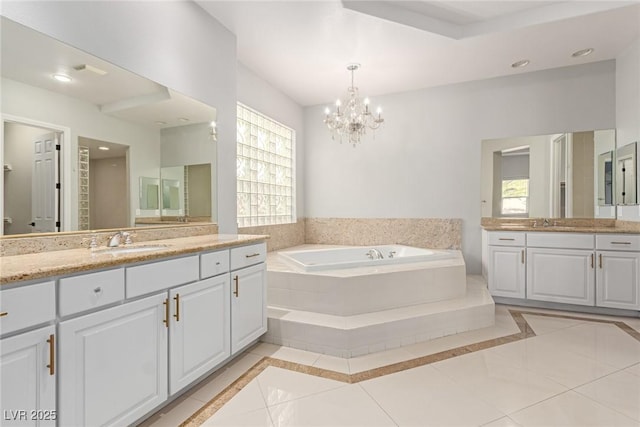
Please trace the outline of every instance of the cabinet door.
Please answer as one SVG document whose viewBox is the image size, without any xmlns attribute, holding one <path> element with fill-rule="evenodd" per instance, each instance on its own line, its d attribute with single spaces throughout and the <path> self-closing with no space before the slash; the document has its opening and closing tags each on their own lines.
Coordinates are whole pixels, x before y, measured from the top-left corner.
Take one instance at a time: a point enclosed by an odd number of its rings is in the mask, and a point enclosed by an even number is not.
<svg viewBox="0 0 640 427">
<path fill-rule="evenodd" d="M 495 296 L 521 298 L 525 298 L 525 249 L 521 247 L 517 247 L 489 246 L 488 286 L 491 294 Z"/>
<path fill-rule="evenodd" d="M 170 297 L 172 313 L 169 331 L 170 337 L 170 370 L 169 378 L 170 394 L 175 393 L 228 358 L 230 354 L 230 278 L 228 273 L 177 288 L 170 291 Z"/>
<path fill-rule="evenodd" d="M 60 374 L 59 381 L 59 426 L 120 426 L 130 424 L 167 399 L 167 327 L 164 322 L 168 306 L 164 304 L 167 293 L 150 297 L 59 323 Z"/>
<path fill-rule="evenodd" d="M 262 263 L 257 265 L 232 272 L 231 316 L 231 352 L 234 354 L 258 338 L 266 332 L 267 328 L 266 305 L 266 265 Z"/>
<path fill-rule="evenodd" d="M 54 426 L 56 422 L 56 372 L 57 368 L 55 358 L 55 326 L 50 326 L 0 340 L 0 371 L 1 385 L 0 406 L 3 426 Z M 53 367 L 48 366 L 53 362 Z"/>
<path fill-rule="evenodd" d="M 595 302 L 595 256 L 593 251 L 585 250 L 574 250 L 539 248 L 527 248 L 527 299 L 593 306 Z"/>
<path fill-rule="evenodd" d="M 597 254 L 598 262 L 596 285 L 596 306 L 625 309 L 640 310 L 640 277 L 639 273 L 640 265 L 640 254 L 632 252 L 599 251 Z"/>
</svg>

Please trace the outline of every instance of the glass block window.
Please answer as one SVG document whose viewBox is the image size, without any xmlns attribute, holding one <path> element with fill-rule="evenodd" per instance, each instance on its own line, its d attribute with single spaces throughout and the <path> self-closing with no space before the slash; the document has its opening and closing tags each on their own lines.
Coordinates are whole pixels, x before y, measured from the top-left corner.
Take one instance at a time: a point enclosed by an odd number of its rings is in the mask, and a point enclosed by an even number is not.
<svg viewBox="0 0 640 427">
<path fill-rule="evenodd" d="M 294 172 L 295 144 L 295 131 L 288 127 L 271 119 L 244 105 L 238 103 L 237 112 L 237 214 L 239 227 L 288 223 L 295 222 L 295 176 Z"/>
</svg>

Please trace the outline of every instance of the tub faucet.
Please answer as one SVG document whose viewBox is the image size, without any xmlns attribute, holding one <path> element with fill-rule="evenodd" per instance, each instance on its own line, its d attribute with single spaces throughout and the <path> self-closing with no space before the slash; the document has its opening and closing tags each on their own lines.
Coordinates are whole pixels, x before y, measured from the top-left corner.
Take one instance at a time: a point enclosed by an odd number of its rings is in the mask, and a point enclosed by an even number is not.
<svg viewBox="0 0 640 427">
<path fill-rule="evenodd" d="M 369 250 L 366 255 L 371 259 L 382 259 L 384 258 L 383 254 L 377 249 L 373 248 Z"/>
</svg>

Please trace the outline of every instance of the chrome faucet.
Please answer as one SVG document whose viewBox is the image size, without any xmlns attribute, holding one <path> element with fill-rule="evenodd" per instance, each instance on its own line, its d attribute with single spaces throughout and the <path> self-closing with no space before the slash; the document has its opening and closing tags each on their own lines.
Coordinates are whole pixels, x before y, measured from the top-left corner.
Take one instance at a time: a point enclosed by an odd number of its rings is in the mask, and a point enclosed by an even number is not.
<svg viewBox="0 0 640 427">
<path fill-rule="evenodd" d="M 124 231 L 119 231 L 114 234 L 114 235 L 110 237 L 107 246 L 110 247 L 116 247 L 120 245 L 121 243 L 125 244 L 129 244 L 133 243 L 131 237 L 131 233 Z M 124 239 L 124 242 L 121 241 Z"/>
<path fill-rule="evenodd" d="M 373 248 L 369 250 L 366 255 L 371 259 L 382 259 L 384 258 L 383 254 L 377 249 Z"/>
</svg>

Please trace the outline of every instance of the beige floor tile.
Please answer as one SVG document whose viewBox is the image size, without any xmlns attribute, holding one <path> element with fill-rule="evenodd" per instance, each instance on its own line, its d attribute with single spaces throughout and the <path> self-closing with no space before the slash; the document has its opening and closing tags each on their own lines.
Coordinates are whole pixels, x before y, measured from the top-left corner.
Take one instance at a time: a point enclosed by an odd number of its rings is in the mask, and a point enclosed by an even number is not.
<svg viewBox="0 0 640 427">
<path fill-rule="evenodd" d="M 416 357 L 413 354 L 407 351 L 403 348 L 398 348 L 396 349 L 388 350 L 356 357 L 348 359 L 349 367 L 351 374 L 368 370 L 408 360 Z"/>
<path fill-rule="evenodd" d="M 269 407 L 272 421 L 276 427 L 323 426 L 338 426 L 342 427 L 355 426 L 365 426 L 369 427 L 384 426 L 397 426 L 394 422 L 359 385 L 354 384 L 295 400 Z"/>
<path fill-rule="evenodd" d="M 266 409 L 266 404 L 259 385 L 257 379 L 254 379 L 243 388 L 228 402 L 215 414 L 221 417 L 226 417 L 245 413 L 255 411 L 259 409 Z"/>
<path fill-rule="evenodd" d="M 149 420 L 139 425 L 138 427 L 175 427 L 184 421 L 201 408 L 203 404 L 201 401 L 187 397 L 188 398 L 179 398 L 174 402 L 162 409 Z"/>
<path fill-rule="evenodd" d="M 541 335 L 553 332 L 580 324 L 585 322 L 580 320 L 556 318 L 544 316 L 538 316 L 525 314 L 524 317 L 537 335 Z"/>
<path fill-rule="evenodd" d="M 207 427 L 272 427 L 271 416 L 266 408 L 260 409 L 240 414 L 228 415 L 221 415 L 217 413 L 207 420 L 202 426 Z"/>
<path fill-rule="evenodd" d="M 326 355 L 322 355 L 314 362 L 314 366 L 321 369 L 325 369 L 337 372 L 349 374 L 349 364 L 348 359 L 332 356 Z"/>
<path fill-rule="evenodd" d="M 575 391 L 583 395 L 623 414 L 634 419 L 640 423 L 640 379 L 635 375 L 629 372 L 623 370 L 610 375 L 575 389 Z"/>
<path fill-rule="evenodd" d="M 504 417 L 499 419 L 483 425 L 482 427 L 522 427 L 512 419 L 508 417 Z"/>
<path fill-rule="evenodd" d="M 256 379 L 261 391 L 267 406 L 271 406 L 288 401 L 302 398 L 314 394 L 337 388 L 344 387 L 346 384 L 342 382 L 318 377 L 274 367 L 267 367 Z"/>
<path fill-rule="evenodd" d="M 287 347 L 266 343 L 260 343 L 248 351 L 253 354 L 268 357 L 278 358 L 279 359 L 312 366 L 321 355 L 320 354 L 298 349 Z"/>
<path fill-rule="evenodd" d="M 637 364 L 632 366 L 624 370 L 626 371 L 636 375 L 640 376 L 640 363 Z"/>
<path fill-rule="evenodd" d="M 638 422 L 625 416 L 573 391 L 569 391 L 509 415 L 513 419 L 523 427 L 534 426 L 549 426 L 580 427 L 592 426 L 597 427 L 638 426 Z"/>
</svg>

